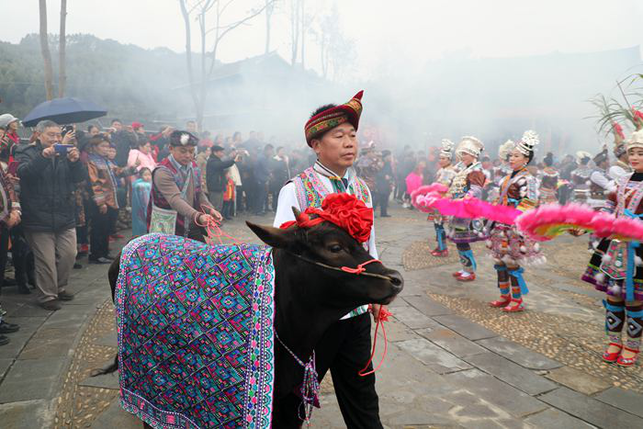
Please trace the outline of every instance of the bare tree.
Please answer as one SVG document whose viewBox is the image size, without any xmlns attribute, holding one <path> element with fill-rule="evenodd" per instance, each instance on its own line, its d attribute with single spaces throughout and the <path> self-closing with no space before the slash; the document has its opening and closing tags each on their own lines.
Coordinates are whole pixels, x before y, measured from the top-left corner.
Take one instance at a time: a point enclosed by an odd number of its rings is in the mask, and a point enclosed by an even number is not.
<svg viewBox="0 0 643 429">
<path fill-rule="evenodd" d="M 305 0 L 299 0 L 300 6 L 300 19 L 301 27 L 300 25 L 301 35 L 301 61 L 302 69 L 305 69 L 305 46 L 306 32 L 308 28 L 306 20 L 305 7 Z"/>
<path fill-rule="evenodd" d="M 271 32 L 271 26 L 272 16 L 275 10 L 275 5 L 276 7 L 277 0 L 272 1 L 268 0 L 265 0 L 266 4 L 265 8 L 266 16 L 266 39 L 265 54 L 268 54 L 270 52 Z"/>
<path fill-rule="evenodd" d="M 301 26 L 300 4 L 301 0 L 290 0 L 289 4 L 290 8 L 289 12 L 290 14 L 290 20 L 291 52 L 291 65 L 294 66 L 297 62 L 299 51 L 300 26 Z"/>
<path fill-rule="evenodd" d="M 355 45 L 354 41 L 347 38 L 342 31 L 339 13 L 335 4 L 328 14 L 321 18 L 318 23 L 318 27 L 313 32 L 320 48 L 320 55 L 322 74 L 324 78 L 332 78 L 332 80 L 337 80 L 341 79 L 343 75 L 353 64 L 356 53 Z"/>
<path fill-rule="evenodd" d="M 58 94 L 59 98 L 63 97 L 65 92 L 66 86 L 66 27 L 67 5 L 67 0 L 61 0 L 60 21 L 59 50 L 59 83 Z"/>
<path fill-rule="evenodd" d="M 49 49 L 47 27 L 47 11 L 46 0 L 39 0 L 40 24 L 40 39 L 41 49 L 44 65 L 44 81 L 47 101 L 53 99 L 53 74 L 50 50 Z"/>
<path fill-rule="evenodd" d="M 195 108 L 197 127 L 202 130 L 204 112 L 208 94 L 208 83 L 212 76 L 218 61 L 218 50 L 223 40 L 233 31 L 259 15 L 268 7 L 272 6 L 276 0 L 267 0 L 262 7 L 250 10 L 240 19 L 229 21 L 227 12 L 232 4 L 239 3 L 239 0 L 198 0 L 191 2 L 187 0 L 179 0 L 181 12 L 184 20 L 186 35 L 186 57 L 190 90 Z M 191 19 L 196 19 L 199 28 L 200 40 L 200 66 L 198 80 L 194 72 L 192 53 Z M 214 25 L 210 27 L 210 18 L 214 19 Z"/>
</svg>

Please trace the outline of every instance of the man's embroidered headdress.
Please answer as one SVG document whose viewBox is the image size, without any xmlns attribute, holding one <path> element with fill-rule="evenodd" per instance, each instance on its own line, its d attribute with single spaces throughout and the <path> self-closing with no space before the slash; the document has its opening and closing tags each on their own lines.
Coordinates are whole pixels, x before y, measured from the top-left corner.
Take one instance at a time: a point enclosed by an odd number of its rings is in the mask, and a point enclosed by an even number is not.
<svg viewBox="0 0 643 429">
<path fill-rule="evenodd" d="M 361 100 L 363 95 L 363 91 L 359 91 L 351 100 L 344 104 L 326 110 L 314 116 L 306 123 L 305 128 L 306 141 L 310 147 L 312 140 L 322 135 L 326 132 L 342 124 L 347 122 L 354 126 L 357 131 L 359 122 L 363 108 Z"/>
</svg>

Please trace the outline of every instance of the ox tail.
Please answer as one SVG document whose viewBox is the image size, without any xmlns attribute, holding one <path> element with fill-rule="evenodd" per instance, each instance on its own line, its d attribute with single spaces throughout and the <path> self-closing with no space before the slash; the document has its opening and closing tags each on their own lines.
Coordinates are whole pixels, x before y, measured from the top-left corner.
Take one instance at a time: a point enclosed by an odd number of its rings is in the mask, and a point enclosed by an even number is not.
<svg viewBox="0 0 643 429">
<path fill-rule="evenodd" d="M 114 359 L 113 363 L 106 367 L 102 369 L 97 369 L 92 372 L 91 377 L 95 377 L 101 375 L 111 374 L 118 370 L 119 368 L 118 358 L 118 354 L 117 354 Z"/>
</svg>

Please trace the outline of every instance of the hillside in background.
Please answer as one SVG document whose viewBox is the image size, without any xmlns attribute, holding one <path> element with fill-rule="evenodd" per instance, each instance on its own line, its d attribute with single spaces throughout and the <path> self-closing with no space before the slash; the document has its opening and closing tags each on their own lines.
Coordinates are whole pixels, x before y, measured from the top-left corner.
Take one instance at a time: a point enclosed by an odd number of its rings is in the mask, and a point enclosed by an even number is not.
<svg viewBox="0 0 643 429">
<path fill-rule="evenodd" d="M 89 99 L 109 109 L 108 118 L 119 117 L 125 121 L 140 120 L 149 123 L 153 121 L 175 121 L 192 111 L 187 90 L 177 91 L 173 89 L 186 84 L 185 56 L 166 49 L 147 50 L 133 45 L 125 45 L 112 40 L 102 40 L 90 35 L 79 34 L 67 36 L 67 85 L 66 96 L 75 96 Z M 9 112 L 18 117 L 23 117 L 35 106 L 45 100 L 42 60 L 38 36 L 34 34 L 26 36 L 19 44 L 0 42 L 0 96 L 0 113 Z M 50 36 L 54 75 L 55 92 L 57 95 L 58 45 L 56 36 Z"/>
</svg>

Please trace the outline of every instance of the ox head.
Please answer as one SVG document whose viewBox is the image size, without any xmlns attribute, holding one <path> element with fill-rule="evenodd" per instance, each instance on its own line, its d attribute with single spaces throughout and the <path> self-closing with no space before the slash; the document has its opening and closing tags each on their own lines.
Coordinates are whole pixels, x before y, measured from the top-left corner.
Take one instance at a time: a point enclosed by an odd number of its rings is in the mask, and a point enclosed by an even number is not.
<svg viewBox="0 0 643 429">
<path fill-rule="evenodd" d="M 350 308 L 369 303 L 382 304 L 389 304 L 403 288 L 403 279 L 400 272 L 387 268 L 379 261 L 364 266 L 366 273 L 376 274 L 377 276 L 358 274 L 341 271 L 341 267 L 354 268 L 373 259 L 361 244 L 343 229 L 333 223 L 325 221 L 311 227 L 303 228 L 295 224 L 285 229 L 257 225 L 249 222 L 245 222 L 262 241 L 272 247 L 289 263 L 280 269 L 290 270 L 301 279 L 300 284 L 312 288 L 309 292 L 329 305 Z M 299 217 L 299 213 L 294 207 L 295 217 Z M 340 269 L 336 271 L 321 264 Z"/>
</svg>

